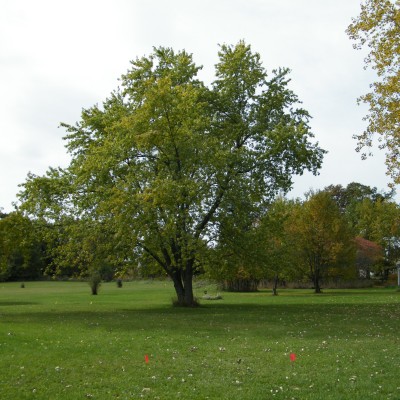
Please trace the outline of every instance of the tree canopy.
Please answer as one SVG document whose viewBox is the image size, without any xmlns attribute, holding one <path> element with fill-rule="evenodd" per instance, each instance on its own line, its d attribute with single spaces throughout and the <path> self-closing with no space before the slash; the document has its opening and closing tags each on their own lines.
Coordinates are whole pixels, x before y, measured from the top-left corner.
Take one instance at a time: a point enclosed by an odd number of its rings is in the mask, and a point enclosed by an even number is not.
<svg viewBox="0 0 400 400">
<path fill-rule="evenodd" d="M 18 213 L 14 212 L 9 214 L 0 213 L 0 281 L 7 280 L 35 279 L 41 276 L 46 266 L 45 252 L 44 250 L 45 244 L 41 241 L 36 229 L 34 222 Z"/>
<path fill-rule="evenodd" d="M 399 259 L 400 249 L 400 210 L 399 206 L 392 198 L 394 194 L 393 190 L 389 192 L 378 192 L 377 188 L 373 188 L 359 183 L 352 182 L 344 188 L 340 185 L 330 185 L 324 189 L 338 205 L 343 215 L 345 215 L 351 227 L 354 236 L 359 248 L 362 252 L 364 258 L 368 246 L 361 246 L 364 240 L 372 242 L 385 254 L 381 261 L 369 266 L 369 270 L 376 275 L 383 275 L 383 280 Z M 368 254 L 367 259 L 376 261 L 378 257 L 370 257 Z M 370 248 L 375 247 L 371 245 Z"/>
<path fill-rule="evenodd" d="M 290 216 L 289 223 L 287 229 L 292 238 L 292 243 L 291 250 L 297 257 L 299 266 L 309 270 L 309 276 L 314 285 L 315 293 L 321 293 L 320 281 L 326 274 L 328 269 L 336 266 L 352 264 L 355 252 L 352 233 L 346 219 L 341 213 L 339 208 L 329 192 L 320 191 L 315 193 L 311 192 L 307 200 L 302 204 L 299 203 Z"/>
<path fill-rule="evenodd" d="M 361 12 L 359 16 L 353 19 L 347 30 L 349 37 L 357 42 L 354 46 L 357 50 L 368 45 L 369 53 L 365 59 L 365 66 L 371 66 L 377 72 L 378 80 L 370 85 L 371 92 L 361 96 L 359 101 L 369 104 L 369 114 L 364 118 L 368 123 L 367 129 L 361 134 L 356 136 L 358 140 L 357 151 L 372 147 L 374 134 L 379 134 L 379 147 L 386 150 L 386 162 L 388 173 L 396 184 L 400 183 L 400 54 L 400 2 L 389 0 L 367 0 L 361 7 Z M 364 152 L 363 159 L 368 155 Z"/>
<path fill-rule="evenodd" d="M 70 218 L 81 221 L 79 226 L 98 225 L 101 232 L 107 232 L 107 245 L 113 248 L 107 253 L 122 263 L 140 259 L 144 255 L 153 259 L 172 279 L 180 305 L 194 305 L 192 276 L 201 266 L 202 254 L 217 243 L 222 221 L 226 224 L 244 215 L 261 215 L 267 204 L 280 192 L 284 193 L 291 188 L 293 175 L 309 170 L 315 173 L 320 168 L 324 152 L 312 139 L 308 112 L 298 106 L 298 98 L 289 88 L 289 69 L 277 69 L 268 76 L 259 56 L 243 41 L 234 46 L 221 45 L 213 84 L 209 88 L 196 77 L 200 68 L 186 51 L 176 52 L 169 48 L 155 48 L 152 54 L 132 61 L 131 68 L 121 79 L 121 86 L 101 105 L 82 110 L 81 120 L 75 125 L 62 124 L 67 129 L 66 146 L 73 159 L 67 169 L 50 169 L 44 177 L 29 175 L 20 194 L 21 209 L 48 221 Z"/>
</svg>

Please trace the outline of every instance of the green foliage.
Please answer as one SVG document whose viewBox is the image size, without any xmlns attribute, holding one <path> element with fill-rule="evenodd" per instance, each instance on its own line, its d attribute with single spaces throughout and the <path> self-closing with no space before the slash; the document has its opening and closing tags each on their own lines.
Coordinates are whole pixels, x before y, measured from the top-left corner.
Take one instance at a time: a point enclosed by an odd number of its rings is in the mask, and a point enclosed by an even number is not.
<svg viewBox="0 0 400 400">
<path fill-rule="evenodd" d="M 245 214 L 250 209 L 242 206 L 235 214 L 236 218 L 222 220 L 219 245 L 216 250 L 214 268 L 212 276 L 219 281 L 225 281 L 229 290 L 243 291 L 256 290 L 260 280 L 272 279 L 276 282 L 280 279 L 287 279 L 293 277 L 293 271 L 295 267 L 295 261 L 290 250 L 291 245 L 288 239 L 285 225 L 295 204 L 283 198 L 279 197 L 267 206 L 263 215 L 251 214 Z M 234 224 L 229 224 L 230 220 Z M 276 286 L 274 290 L 276 295 Z"/>
<path fill-rule="evenodd" d="M 291 217 L 296 208 L 296 202 L 287 200 L 283 198 L 279 198 L 271 204 L 266 214 L 260 221 L 259 229 L 261 242 L 260 247 L 263 251 L 262 258 L 265 272 L 264 279 L 274 279 L 275 284 L 281 279 L 286 280 L 294 278 L 297 273 L 296 269 L 297 257 L 293 257 L 292 246 L 292 241 L 287 227 Z M 276 285 L 273 292 L 276 294 Z"/>
<path fill-rule="evenodd" d="M 400 182 L 400 160 L 399 156 L 400 144 L 400 113 L 399 104 L 400 82 L 400 5 L 398 1 L 382 0 L 368 0 L 361 5 L 361 12 L 359 16 L 353 19 L 347 30 L 349 37 L 357 42 L 354 46 L 357 50 L 368 45 L 369 53 L 365 59 L 366 67 L 371 66 L 377 72 L 378 80 L 370 85 L 372 91 L 360 97 L 359 101 L 369 104 L 369 113 L 365 118 L 368 123 L 368 127 L 361 135 L 357 136 L 358 141 L 358 151 L 365 147 L 372 147 L 374 133 L 379 135 L 380 148 L 385 149 L 387 169 L 395 184 Z M 364 152 L 363 157 L 367 157 Z"/>
<path fill-rule="evenodd" d="M 91 272 L 88 278 L 88 282 L 91 289 L 91 294 L 93 295 L 97 295 L 102 281 L 101 274 L 97 271 L 95 270 Z"/>
<path fill-rule="evenodd" d="M 261 212 L 278 191 L 287 191 L 291 188 L 293 174 L 301 174 L 306 168 L 315 174 L 321 164 L 324 151 L 310 141 L 313 136 L 308 125 L 309 115 L 304 109 L 297 108 L 298 98 L 288 87 L 288 69 L 274 71 L 269 79 L 258 54 L 242 41 L 235 46 L 221 46 L 216 71 L 216 79 L 210 89 L 195 77 L 199 69 L 186 51 L 176 52 L 168 48 L 155 48 L 150 56 L 133 61 L 131 68 L 121 79 L 121 88 L 113 93 L 102 105 L 83 110 L 81 120 L 75 126 L 63 124 L 67 131 L 67 148 L 73 159 L 66 170 L 51 169 L 45 177 L 29 176 L 20 197 L 23 210 L 50 221 L 72 220 L 68 233 L 70 237 L 61 247 L 68 255 L 79 254 L 103 258 L 105 253 L 110 264 L 137 263 L 146 254 L 173 280 L 179 303 L 193 304 L 192 276 L 202 270 L 201 264 L 211 243 L 218 243 L 219 222 L 237 218 L 237 211 L 243 207 L 243 214 Z M 87 246 L 95 250 L 81 251 L 81 246 Z M 92 259 L 80 264 L 90 264 Z"/>
<path fill-rule="evenodd" d="M 373 271 L 386 279 L 390 270 L 394 268 L 400 257 L 400 206 L 394 202 L 390 202 L 381 200 L 374 202 L 368 199 L 366 199 L 357 205 L 357 210 L 360 217 L 357 226 L 361 236 L 376 243 L 384 250 L 385 256 L 384 263 L 377 264 Z"/>
<path fill-rule="evenodd" d="M 341 274 L 337 267 L 348 267 L 354 265 L 355 253 L 352 232 L 345 217 L 341 214 L 340 210 L 328 192 L 310 192 L 308 199 L 302 204 L 300 203 L 294 208 L 286 228 L 291 239 L 291 250 L 298 260 L 298 266 L 308 270 L 309 277 L 313 281 L 316 294 L 320 292 L 320 280 L 324 277 Z"/>
<path fill-rule="evenodd" d="M 340 185 L 332 185 L 325 188 L 325 191 L 329 193 L 340 208 L 342 213 L 350 223 L 354 237 L 358 237 L 374 243 L 366 247 L 378 247 L 384 250 L 384 258 L 375 256 L 371 257 L 364 254 L 360 255 L 361 259 L 366 258 L 361 264 L 368 264 L 368 271 L 387 279 L 390 270 L 394 268 L 396 263 L 400 256 L 400 209 L 398 204 L 392 199 L 394 192 L 382 193 L 368 186 L 352 182 L 345 188 Z M 376 260 L 372 263 L 371 264 L 371 260 Z"/>
<path fill-rule="evenodd" d="M 357 222 L 358 216 L 355 210 L 358 204 L 366 199 L 376 202 L 380 200 L 383 201 L 390 201 L 394 194 L 393 190 L 385 193 L 379 192 L 376 187 L 370 188 L 372 187 L 355 182 L 351 182 L 345 188 L 341 185 L 329 185 L 323 190 L 329 192 L 339 207 L 340 211 L 348 217 L 352 225 L 355 226 Z"/>
<path fill-rule="evenodd" d="M 35 223 L 18 213 L 14 212 L 3 216 L 0 220 L 0 281 L 24 279 L 35 279 L 41 277 L 46 266 L 46 261 L 44 257 L 44 244 L 40 239 L 40 235 L 38 235 L 38 228 Z"/>
</svg>

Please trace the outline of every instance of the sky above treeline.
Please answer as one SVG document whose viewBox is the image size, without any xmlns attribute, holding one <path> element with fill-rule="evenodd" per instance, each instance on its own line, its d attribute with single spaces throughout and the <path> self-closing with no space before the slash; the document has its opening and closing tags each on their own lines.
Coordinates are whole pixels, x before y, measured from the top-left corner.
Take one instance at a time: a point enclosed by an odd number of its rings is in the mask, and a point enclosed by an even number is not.
<svg viewBox="0 0 400 400">
<path fill-rule="evenodd" d="M 287 197 L 301 197 L 310 189 L 322 189 L 331 184 L 345 185 L 354 181 L 386 191 L 389 180 L 385 173 L 384 154 L 376 148 L 373 157 L 363 162 L 355 150 L 356 142 L 352 135 L 361 133 L 367 127 L 363 117 L 367 112 L 366 106 L 357 104 L 357 97 L 369 91 L 369 85 L 375 78 L 374 72 L 363 68 L 365 52 L 354 50 L 345 30 L 360 10 L 360 0 L 169 0 L 107 0 L 61 0 L 57 1 L 43 0 L 0 0 L 0 105 L 1 109 L 0 128 L 1 135 L 0 158 L 0 208 L 7 212 L 11 210 L 21 183 L 25 181 L 28 171 L 42 176 L 49 167 L 68 166 L 69 158 L 62 139 L 66 132 L 58 126 L 62 122 L 73 124 L 79 120 L 82 109 L 104 101 L 119 84 L 118 78 L 128 70 L 131 60 L 151 53 L 153 47 L 164 46 L 192 53 L 196 64 L 204 66 L 199 76 L 207 83 L 213 82 L 219 44 L 234 44 L 243 39 L 259 54 L 267 71 L 280 67 L 291 68 L 291 86 L 313 118 L 311 124 L 317 142 L 328 151 L 318 177 L 308 174 L 295 178 L 293 189 Z"/>
</svg>

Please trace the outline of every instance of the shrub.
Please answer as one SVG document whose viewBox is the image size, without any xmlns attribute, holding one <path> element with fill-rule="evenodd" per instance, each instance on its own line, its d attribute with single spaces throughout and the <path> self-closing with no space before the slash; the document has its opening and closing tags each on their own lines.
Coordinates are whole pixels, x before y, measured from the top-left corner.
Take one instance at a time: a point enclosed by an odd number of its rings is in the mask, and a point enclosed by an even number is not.
<svg viewBox="0 0 400 400">
<path fill-rule="evenodd" d="M 98 293 L 98 291 L 101 285 L 101 276 L 99 273 L 95 272 L 89 276 L 89 282 L 88 282 L 90 286 L 92 295 L 97 295 Z"/>
</svg>

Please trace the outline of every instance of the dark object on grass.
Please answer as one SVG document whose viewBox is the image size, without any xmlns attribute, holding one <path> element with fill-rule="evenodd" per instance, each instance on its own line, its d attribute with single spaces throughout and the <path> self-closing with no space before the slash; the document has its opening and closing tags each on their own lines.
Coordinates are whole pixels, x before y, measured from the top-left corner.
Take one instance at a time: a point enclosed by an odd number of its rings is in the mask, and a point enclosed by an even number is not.
<svg viewBox="0 0 400 400">
<path fill-rule="evenodd" d="M 183 301 L 178 301 L 180 300 L 176 298 L 172 298 L 172 303 L 173 307 L 182 307 L 195 308 L 200 306 L 200 304 L 197 299 L 198 298 L 194 298 L 192 303 L 191 304 L 187 304 L 187 303 Z"/>
<path fill-rule="evenodd" d="M 117 279 L 116 284 L 117 282 L 117 286 L 118 288 L 122 288 L 123 284 L 121 279 Z"/>
<path fill-rule="evenodd" d="M 92 295 L 97 295 L 98 293 L 99 288 L 101 285 L 101 277 L 99 273 L 93 273 L 89 278 L 89 282 L 88 282 L 90 286 Z"/>
<path fill-rule="evenodd" d="M 23 288 L 25 288 L 25 284 L 23 283 L 21 283 L 20 287 Z"/>
</svg>

